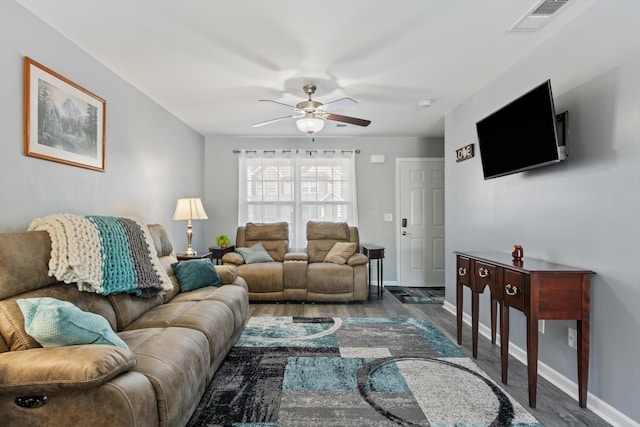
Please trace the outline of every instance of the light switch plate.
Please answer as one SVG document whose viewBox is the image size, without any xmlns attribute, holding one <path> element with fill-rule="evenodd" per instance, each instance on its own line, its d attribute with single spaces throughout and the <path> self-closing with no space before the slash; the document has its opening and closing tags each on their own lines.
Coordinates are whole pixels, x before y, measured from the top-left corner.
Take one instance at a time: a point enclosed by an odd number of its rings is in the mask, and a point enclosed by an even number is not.
<svg viewBox="0 0 640 427">
<path fill-rule="evenodd" d="M 393 221 L 393 215 L 390 213 L 385 213 L 384 216 L 384 221 L 389 222 Z"/>
</svg>

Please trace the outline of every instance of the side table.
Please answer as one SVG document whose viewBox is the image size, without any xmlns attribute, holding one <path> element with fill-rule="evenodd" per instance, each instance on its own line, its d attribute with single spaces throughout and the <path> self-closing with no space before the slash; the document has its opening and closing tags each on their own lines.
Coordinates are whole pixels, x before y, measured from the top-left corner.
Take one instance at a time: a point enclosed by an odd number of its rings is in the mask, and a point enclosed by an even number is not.
<svg viewBox="0 0 640 427">
<path fill-rule="evenodd" d="M 185 261 L 199 259 L 211 259 L 211 254 L 210 252 L 199 255 L 191 256 L 187 256 L 180 254 L 175 255 L 177 256 L 178 261 Z"/>
<path fill-rule="evenodd" d="M 217 246 L 212 246 L 208 248 L 211 254 L 212 261 L 215 260 L 215 264 L 217 265 L 221 263 L 222 258 L 224 254 L 228 252 L 233 252 L 236 246 L 232 245 L 225 248 L 221 248 Z"/>
<path fill-rule="evenodd" d="M 384 291 L 383 286 L 383 266 L 384 252 L 385 248 L 381 246 L 374 245 L 368 244 L 362 244 L 362 248 L 361 252 L 369 258 L 369 279 L 368 300 L 371 296 L 371 261 L 376 259 L 377 265 L 377 294 L 381 299 Z"/>
</svg>

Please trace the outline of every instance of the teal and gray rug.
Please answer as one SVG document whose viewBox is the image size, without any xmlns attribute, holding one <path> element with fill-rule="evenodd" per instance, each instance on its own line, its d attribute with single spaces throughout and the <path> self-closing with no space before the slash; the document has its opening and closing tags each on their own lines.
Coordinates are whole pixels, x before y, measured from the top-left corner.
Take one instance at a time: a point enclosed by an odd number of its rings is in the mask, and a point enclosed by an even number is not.
<svg viewBox="0 0 640 427">
<path fill-rule="evenodd" d="M 300 426 L 344 427 L 349 426 L 503 426 L 536 427 L 541 425 L 536 419 L 489 378 L 454 344 L 427 320 L 422 318 L 321 318 L 253 317 L 249 321 L 241 337 L 217 372 L 190 421 L 189 426 L 271 427 Z"/>
</svg>

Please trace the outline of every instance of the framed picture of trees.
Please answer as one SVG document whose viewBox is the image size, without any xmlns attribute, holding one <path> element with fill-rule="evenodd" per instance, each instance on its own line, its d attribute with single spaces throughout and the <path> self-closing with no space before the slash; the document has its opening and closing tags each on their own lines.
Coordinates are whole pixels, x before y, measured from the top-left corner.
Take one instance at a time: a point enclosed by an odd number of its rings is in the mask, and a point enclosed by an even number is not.
<svg viewBox="0 0 640 427">
<path fill-rule="evenodd" d="M 105 118 L 106 102 L 99 97 L 28 57 L 24 57 L 24 155 L 104 172 L 105 168 Z"/>
</svg>

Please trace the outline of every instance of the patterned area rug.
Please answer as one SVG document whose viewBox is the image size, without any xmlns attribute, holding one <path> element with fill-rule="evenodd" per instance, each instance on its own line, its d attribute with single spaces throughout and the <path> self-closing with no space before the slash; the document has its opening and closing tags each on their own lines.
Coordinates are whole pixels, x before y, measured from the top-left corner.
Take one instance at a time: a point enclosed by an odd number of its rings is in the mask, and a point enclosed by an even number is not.
<svg viewBox="0 0 640 427">
<path fill-rule="evenodd" d="M 443 304 L 445 296 L 445 287 L 414 287 L 392 286 L 385 286 L 385 290 L 389 291 L 392 295 L 402 303 L 417 304 Z"/>
<path fill-rule="evenodd" d="M 349 426 L 503 426 L 536 427 L 541 425 L 536 419 L 489 378 L 455 345 L 425 318 L 320 318 L 254 317 L 249 320 L 242 336 L 218 370 L 190 421 L 189 426 L 271 427 L 300 426 L 344 427 Z"/>
</svg>

